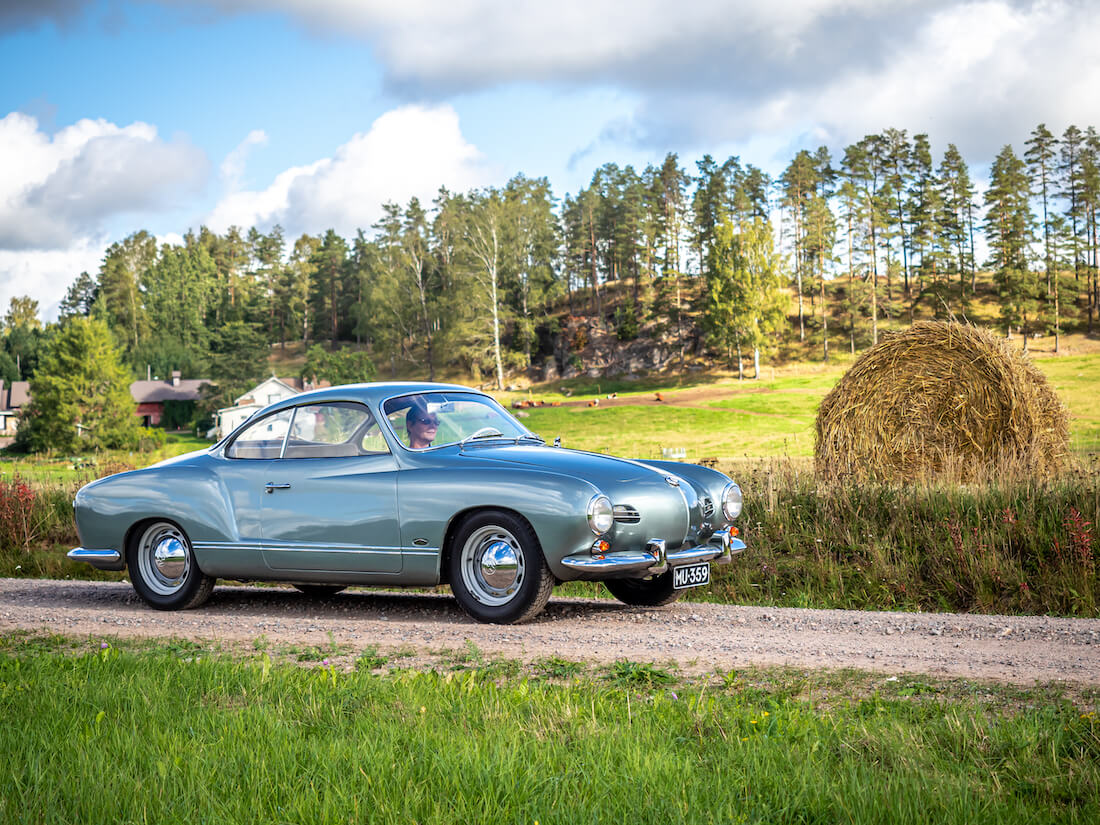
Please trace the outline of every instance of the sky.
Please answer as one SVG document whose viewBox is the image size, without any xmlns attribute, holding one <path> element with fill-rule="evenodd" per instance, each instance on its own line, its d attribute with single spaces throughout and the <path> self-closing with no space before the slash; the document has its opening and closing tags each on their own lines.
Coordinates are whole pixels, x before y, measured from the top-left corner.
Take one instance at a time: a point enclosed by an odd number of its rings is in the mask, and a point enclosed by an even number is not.
<svg viewBox="0 0 1100 825">
<path fill-rule="evenodd" d="M 288 238 L 333 228 L 347 237 L 379 220 L 383 202 L 431 201 L 441 185 L 453 191 L 502 185 L 515 174 L 548 178 L 558 198 L 583 188 L 602 163 L 657 165 L 672 151 L 689 172 L 704 153 L 721 161 L 733 154 L 777 176 L 799 148 L 834 150 L 889 127 L 928 133 L 937 159 L 949 143 L 956 143 L 980 182 L 1000 147 L 1011 142 L 1020 154 L 1030 131 L 1041 122 L 1058 135 L 1069 125 L 1100 125 L 1100 2 L 1083 0 L 555 0 L 0 0 L 0 313 L 15 295 L 31 295 L 47 320 L 81 270 L 96 274 L 107 246 L 142 228 L 171 243 L 191 229 L 282 225 Z"/>
</svg>

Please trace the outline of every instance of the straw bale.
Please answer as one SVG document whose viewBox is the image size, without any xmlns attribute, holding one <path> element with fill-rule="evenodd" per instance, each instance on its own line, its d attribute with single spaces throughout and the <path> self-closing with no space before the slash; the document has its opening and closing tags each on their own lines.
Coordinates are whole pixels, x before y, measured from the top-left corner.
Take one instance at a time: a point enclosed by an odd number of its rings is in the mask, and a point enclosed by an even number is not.
<svg viewBox="0 0 1100 825">
<path fill-rule="evenodd" d="M 964 481 L 983 480 L 1008 472 L 1040 477 L 1057 472 L 1068 452 L 1068 413 L 1044 377 L 1025 355 L 991 333 L 962 323 L 916 322 L 906 331 L 889 335 L 858 359 L 820 405 L 816 423 L 815 468 L 820 476 L 888 480 L 917 480 L 932 477 L 948 477 Z"/>
</svg>

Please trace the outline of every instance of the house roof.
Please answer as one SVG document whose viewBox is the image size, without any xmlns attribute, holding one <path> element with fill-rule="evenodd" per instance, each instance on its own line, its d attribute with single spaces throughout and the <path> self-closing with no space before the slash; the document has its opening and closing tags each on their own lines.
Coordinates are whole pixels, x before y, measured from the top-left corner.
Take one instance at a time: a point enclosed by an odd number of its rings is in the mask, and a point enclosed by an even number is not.
<svg viewBox="0 0 1100 825">
<path fill-rule="evenodd" d="M 315 385 L 296 377 L 284 377 L 270 376 L 241 396 L 236 399 L 236 406 L 246 406 L 253 403 L 266 406 L 266 399 L 257 399 L 257 394 L 262 393 L 264 387 L 271 385 L 280 386 L 292 396 L 307 390 L 330 386 L 330 382 L 322 380 Z"/>
<path fill-rule="evenodd" d="M 144 380 L 134 381 L 130 386 L 130 394 L 136 403 L 146 403 L 163 402 L 169 400 L 177 400 L 181 401 L 196 400 L 200 397 L 200 388 L 205 384 L 210 383 L 209 379 L 184 379 L 179 381 L 179 385 L 173 385 L 172 380 Z"/>
<path fill-rule="evenodd" d="M 26 404 L 29 399 L 29 381 L 16 381 L 7 386 L 4 380 L 0 379 L 0 412 L 12 411 L 17 410 Z"/>
</svg>

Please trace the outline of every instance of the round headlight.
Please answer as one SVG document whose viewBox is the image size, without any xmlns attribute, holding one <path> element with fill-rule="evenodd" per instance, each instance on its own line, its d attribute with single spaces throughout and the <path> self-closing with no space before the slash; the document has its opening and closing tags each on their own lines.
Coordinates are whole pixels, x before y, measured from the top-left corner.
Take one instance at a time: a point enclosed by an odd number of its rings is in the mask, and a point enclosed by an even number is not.
<svg viewBox="0 0 1100 825">
<path fill-rule="evenodd" d="M 614 520 L 612 504 L 606 495 L 600 494 L 593 497 L 588 504 L 587 513 L 588 524 L 593 533 L 598 536 L 605 534 L 612 528 Z"/>
<path fill-rule="evenodd" d="M 722 500 L 722 510 L 727 520 L 731 520 L 735 519 L 740 515 L 743 505 L 742 494 L 738 485 L 734 482 L 730 482 L 723 491 Z"/>
</svg>

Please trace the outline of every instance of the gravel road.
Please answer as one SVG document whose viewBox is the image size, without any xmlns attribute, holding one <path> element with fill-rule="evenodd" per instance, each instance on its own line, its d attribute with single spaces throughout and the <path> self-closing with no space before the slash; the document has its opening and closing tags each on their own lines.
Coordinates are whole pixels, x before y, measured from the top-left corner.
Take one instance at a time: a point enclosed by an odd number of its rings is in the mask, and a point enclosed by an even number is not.
<svg viewBox="0 0 1100 825">
<path fill-rule="evenodd" d="M 802 668 L 855 668 L 886 673 L 986 679 L 1021 685 L 1058 682 L 1100 688 L 1100 620 L 1033 617 L 814 610 L 679 603 L 663 608 L 631 609 L 611 600 L 553 599 L 536 622 L 519 626 L 480 625 L 466 617 L 448 595 L 349 591 L 328 600 L 315 600 L 288 588 L 219 586 L 203 608 L 181 612 L 158 612 L 145 606 L 126 583 L 11 579 L 0 579 L 0 630 L 33 629 L 80 636 L 170 637 L 238 644 L 264 636 L 274 645 L 327 645 L 334 641 L 356 651 L 374 645 L 382 652 L 400 648 L 426 652 L 462 648 L 469 640 L 484 652 L 529 661 L 554 656 L 597 663 L 625 659 L 663 663 L 674 660 L 686 674 L 750 666 L 786 665 Z"/>
</svg>

